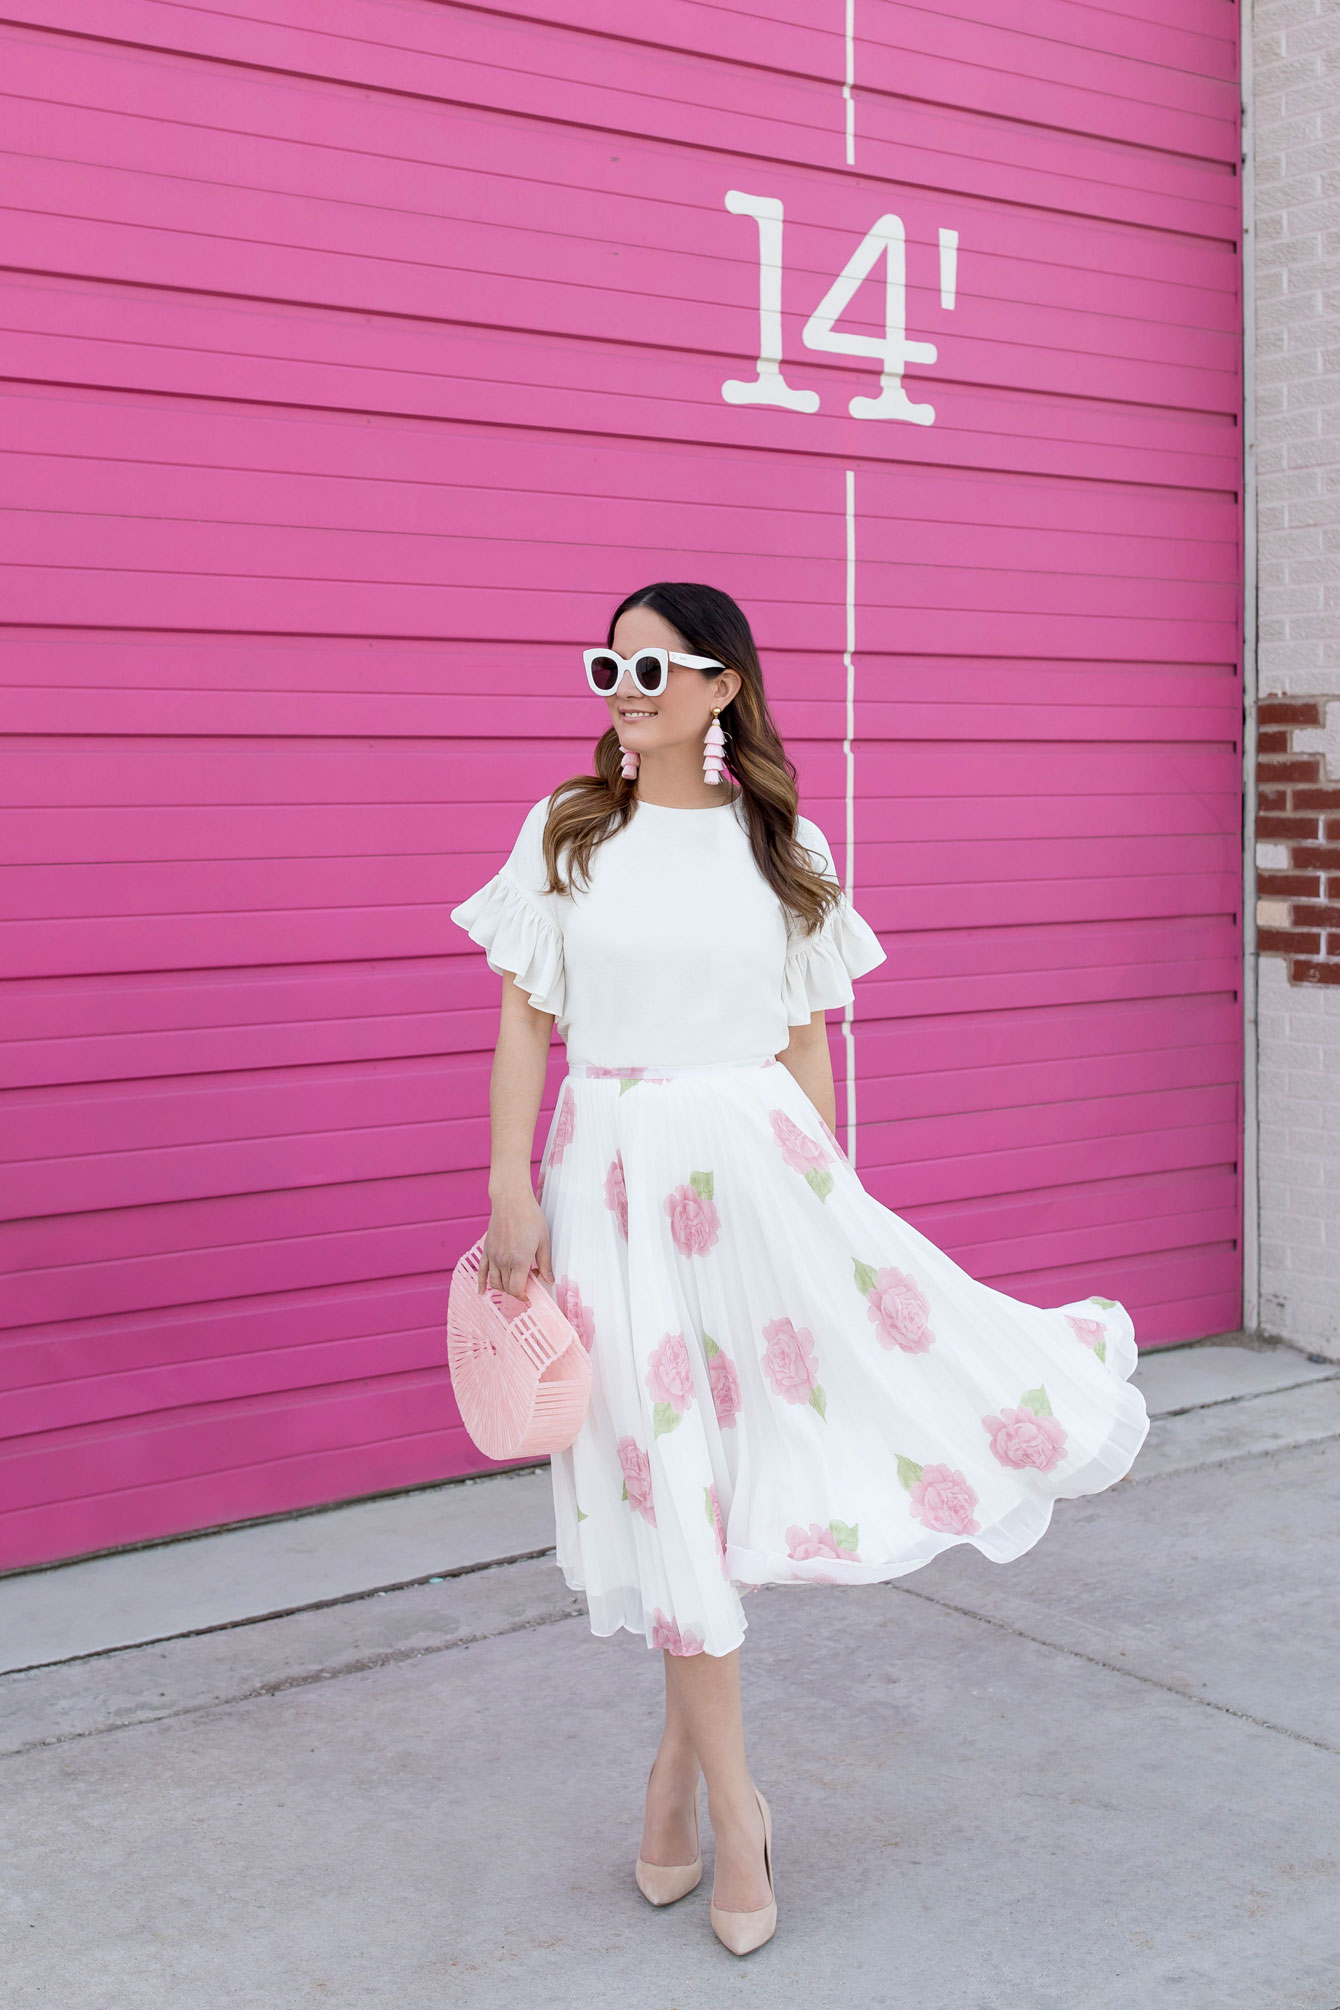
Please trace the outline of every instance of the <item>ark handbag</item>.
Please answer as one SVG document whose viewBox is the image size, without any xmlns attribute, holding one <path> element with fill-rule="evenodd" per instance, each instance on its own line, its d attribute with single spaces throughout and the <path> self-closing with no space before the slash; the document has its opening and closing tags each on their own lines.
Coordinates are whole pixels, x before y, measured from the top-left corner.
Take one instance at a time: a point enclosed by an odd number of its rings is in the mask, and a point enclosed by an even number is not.
<svg viewBox="0 0 1340 2010">
<path fill-rule="evenodd" d="M 567 1448 L 575 1440 L 588 1404 L 591 1377 L 590 1360 L 579 1335 L 536 1275 L 529 1276 L 525 1300 L 491 1289 L 481 1293 L 477 1286 L 483 1246 L 481 1239 L 459 1259 L 452 1276 L 447 1315 L 448 1365 L 456 1401 L 468 1434 L 481 1452 L 493 1459 L 529 1458 Z"/>
</svg>

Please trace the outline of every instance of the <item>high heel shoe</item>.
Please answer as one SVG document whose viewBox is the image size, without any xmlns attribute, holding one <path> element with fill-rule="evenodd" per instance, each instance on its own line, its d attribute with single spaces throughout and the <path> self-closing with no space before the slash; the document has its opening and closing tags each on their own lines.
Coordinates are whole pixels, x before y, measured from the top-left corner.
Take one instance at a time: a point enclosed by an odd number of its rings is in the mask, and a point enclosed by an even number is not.
<svg viewBox="0 0 1340 2010">
<path fill-rule="evenodd" d="M 686 1865 L 660 1865 L 646 1862 L 639 1853 L 635 1866 L 635 1877 L 639 1890 L 652 1905 L 663 1906 L 676 1902 L 695 1888 L 701 1880 L 702 1870 L 698 1808 L 698 1794 L 695 1788 L 694 1804 L 695 1816 L 695 1840 L 699 1844 L 694 1860 Z"/>
<path fill-rule="evenodd" d="M 762 1907 L 739 1911 L 723 1911 L 712 1902 L 709 1914 L 712 1929 L 724 1946 L 733 1953 L 741 1956 L 753 1951 L 771 1938 L 776 1929 L 777 1911 L 772 1873 L 770 1808 L 761 1793 L 754 1788 L 764 1822 L 764 1863 L 770 1891 L 770 1901 Z"/>
</svg>

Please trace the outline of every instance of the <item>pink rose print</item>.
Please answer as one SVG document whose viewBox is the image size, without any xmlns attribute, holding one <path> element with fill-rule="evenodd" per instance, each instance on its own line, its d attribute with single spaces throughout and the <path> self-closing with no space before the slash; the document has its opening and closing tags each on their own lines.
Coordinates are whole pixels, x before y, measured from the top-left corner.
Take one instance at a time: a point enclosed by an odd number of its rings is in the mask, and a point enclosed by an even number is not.
<svg viewBox="0 0 1340 2010">
<path fill-rule="evenodd" d="M 898 1348 L 909 1353 L 926 1352 L 936 1337 L 928 1326 L 929 1301 L 912 1277 L 893 1267 L 877 1269 L 858 1260 L 855 1265 L 857 1287 L 867 1299 L 867 1316 L 875 1324 L 878 1341 L 886 1349 Z"/>
<path fill-rule="evenodd" d="M 785 1163 L 794 1170 L 804 1173 L 813 1168 L 822 1171 L 830 1162 L 830 1155 L 820 1144 L 801 1129 L 787 1113 L 780 1109 L 774 1109 L 768 1115 L 775 1139 L 782 1152 Z"/>
<path fill-rule="evenodd" d="M 611 1162 L 606 1175 L 604 1186 L 605 1205 L 616 1217 L 620 1233 L 626 1242 L 628 1238 L 628 1206 L 624 1170 L 621 1153 L 616 1153 L 615 1159 Z"/>
<path fill-rule="evenodd" d="M 833 1175 L 826 1170 L 832 1160 L 827 1150 L 795 1123 L 785 1111 L 775 1108 L 769 1114 L 775 1139 L 781 1150 L 786 1164 L 803 1175 L 806 1182 L 819 1200 L 825 1201 L 834 1188 Z"/>
<path fill-rule="evenodd" d="M 817 1366 L 813 1336 L 807 1329 L 795 1329 L 792 1320 L 783 1318 L 769 1323 L 762 1328 L 766 1347 L 762 1360 L 763 1371 L 775 1392 L 786 1402 L 796 1404 L 807 1403 L 826 1419 L 826 1399 L 817 1379 Z"/>
<path fill-rule="evenodd" d="M 723 1429 L 733 1427 L 741 1405 L 740 1385 L 737 1371 L 733 1362 L 709 1335 L 703 1334 L 704 1349 L 707 1356 L 710 1393 L 719 1425 Z"/>
<path fill-rule="evenodd" d="M 1078 1317 L 1066 1313 L 1065 1318 L 1075 1335 L 1087 1347 L 1093 1349 L 1106 1338 L 1106 1328 L 1102 1322 L 1094 1318 Z"/>
<path fill-rule="evenodd" d="M 1000 1415 L 984 1417 L 982 1422 L 990 1437 L 992 1454 L 1005 1467 L 1050 1472 L 1062 1461 L 1066 1452 L 1066 1432 L 1053 1414 L 1038 1415 L 1025 1408 L 1016 1409 L 1002 1408 Z"/>
<path fill-rule="evenodd" d="M 660 1436 L 678 1427 L 683 1415 L 694 1399 L 694 1388 L 690 1358 L 683 1334 L 665 1334 L 651 1355 L 644 1379 L 653 1399 L 653 1415 L 655 1435 Z"/>
<path fill-rule="evenodd" d="M 665 1614 L 660 1608 L 654 1608 L 651 1646 L 679 1656 L 689 1656 L 703 1652 L 704 1641 L 701 1635 L 688 1628 L 682 1631 L 674 1618 Z"/>
<path fill-rule="evenodd" d="M 577 1331 L 583 1346 L 588 1353 L 592 1350 L 595 1336 L 594 1318 L 591 1309 L 584 1304 L 577 1282 L 565 1275 L 556 1280 L 554 1288 L 554 1298 L 564 1316 Z"/>
<path fill-rule="evenodd" d="M 859 1560 L 857 1552 L 858 1531 L 855 1526 L 835 1521 L 824 1527 L 811 1523 L 807 1529 L 797 1524 L 785 1530 L 790 1560 L 808 1560 L 822 1558 L 837 1560 Z"/>
<path fill-rule="evenodd" d="M 643 1081 L 663 1081 L 668 1078 L 648 1076 L 644 1067 L 610 1067 L 588 1064 L 584 1070 L 588 1079 L 618 1080 L 620 1097 Z"/>
<path fill-rule="evenodd" d="M 683 1334 L 665 1334 L 651 1355 L 645 1380 L 655 1402 L 665 1402 L 682 1411 L 693 1402 L 694 1390 L 690 1358 Z"/>
<path fill-rule="evenodd" d="M 550 1141 L 550 1164 L 560 1163 L 567 1146 L 572 1142 L 575 1132 L 575 1105 L 571 1091 L 565 1084 L 559 1104 Z"/>
<path fill-rule="evenodd" d="M 649 1456 L 630 1435 L 618 1439 L 616 1451 L 624 1477 L 623 1497 L 628 1500 L 633 1511 L 641 1513 L 651 1525 L 656 1526 L 656 1516 L 652 1498 Z"/>
<path fill-rule="evenodd" d="M 713 1201 L 714 1181 L 712 1173 L 692 1172 L 689 1184 L 678 1187 L 664 1202 L 664 1211 L 670 1217 L 672 1239 L 677 1250 L 686 1257 L 706 1254 L 717 1242 L 720 1228 L 719 1217 Z"/>
<path fill-rule="evenodd" d="M 936 1531 L 971 1535 L 979 1531 L 979 1523 L 972 1517 L 979 1498 L 963 1473 L 942 1464 L 922 1466 L 901 1458 L 898 1462 L 900 1478 L 909 1491 L 909 1511 L 927 1527 Z"/>
<path fill-rule="evenodd" d="M 713 1527 L 720 1565 L 723 1576 L 728 1576 L 728 1567 L 726 1557 L 726 1535 L 725 1526 L 716 1486 L 713 1484 L 704 1488 L 705 1508 L 708 1521 Z"/>
</svg>

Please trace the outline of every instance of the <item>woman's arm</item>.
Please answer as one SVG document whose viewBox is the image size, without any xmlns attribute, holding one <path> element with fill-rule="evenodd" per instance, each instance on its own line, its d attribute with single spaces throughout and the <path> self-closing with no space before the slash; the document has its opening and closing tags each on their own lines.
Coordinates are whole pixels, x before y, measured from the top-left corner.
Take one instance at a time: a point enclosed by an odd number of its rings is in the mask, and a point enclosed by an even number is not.
<svg viewBox="0 0 1340 2010">
<path fill-rule="evenodd" d="M 523 1297 L 532 1267 L 545 1282 L 553 1283 L 547 1223 L 532 1186 L 531 1164 L 535 1127 L 543 1092 L 554 1015 L 534 1009 L 510 972 L 503 977 L 499 1030 L 490 1082 L 491 1149 L 489 1187 L 491 1211 L 479 1273 L 479 1291 L 492 1287 L 518 1297 Z"/>
<path fill-rule="evenodd" d="M 831 1130 L 836 1128 L 835 1090 L 826 1027 L 825 1012 L 814 1012 L 807 1026 L 791 1026 L 789 1045 L 776 1056 L 789 1070 Z"/>
</svg>

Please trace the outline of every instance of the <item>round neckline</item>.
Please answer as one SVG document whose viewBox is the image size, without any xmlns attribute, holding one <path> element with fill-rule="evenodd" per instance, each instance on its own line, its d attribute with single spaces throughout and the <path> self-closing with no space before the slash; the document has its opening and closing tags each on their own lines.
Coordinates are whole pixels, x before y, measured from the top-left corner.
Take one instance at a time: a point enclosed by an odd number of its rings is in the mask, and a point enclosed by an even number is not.
<svg viewBox="0 0 1340 2010">
<path fill-rule="evenodd" d="M 667 814 L 682 815 L 718 814 L 725 810 L 734 808 L 742 798 L 738 794 L 724 802 L 697 806 L 681 806 L 661 805 L 637 799 L 636 806 L 638 810 L 649 810 Z"/>
</svg>

